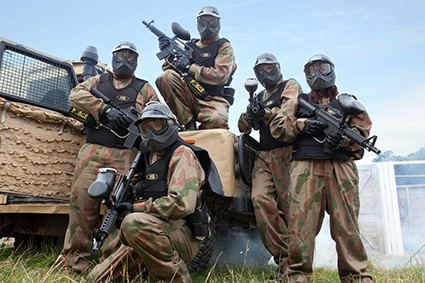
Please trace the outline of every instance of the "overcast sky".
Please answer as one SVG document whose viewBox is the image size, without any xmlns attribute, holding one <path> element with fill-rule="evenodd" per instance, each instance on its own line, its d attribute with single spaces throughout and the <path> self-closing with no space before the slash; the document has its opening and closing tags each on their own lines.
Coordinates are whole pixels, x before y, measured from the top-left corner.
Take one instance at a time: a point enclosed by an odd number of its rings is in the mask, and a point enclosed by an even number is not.
<svg viewBox="0 0 425 283">
<path fill-rule="evenodd" d="M 212 4 L 218 8 L 222 17 L 222 27 L 220 35 L 229 39 L 233 45 L 238 66 L 232 85 L 236 90 L 235 104 L 230 109 L 230 131 L 237 133 L 237 119 L 248 103 L 248 94 L 244 88 L 245 79 L 255 76 L 252 69 L 256 57 L 263 52 L 270 52 L 276 55 L 281 64 L 284 77 L 298 79 L 305 92 L 309 90 L 303 74 L 303 66 L 309 57 L 318 53 L 323 53 L 332 59 L 336 68 L 336 83 L 340 91 L 353 93 L 365 106 L 373 121 L 372 135 L 378 135 L 376 146 L 383 151 L 390 150 L 399 155 L 406 155 L 425 145 L 425 0 L 398 1 L 394 0 L 355 1 L 341 0 L 304 1 L 262 0 L 240 1 L 138 1 L 134 0 L 120 1 L 81 0 L 67 1 L 52 0 L 44 1 L 21 0 L 17 1 L 3 1 L 0 22 L 0 36 L 19 43 L 64 59 L 78 59 L 87 45 L 97 46 L 100 61 L 111 64 L 111 51 L 120 40 L 132 41 L 140 51 L 139 64 L 136 76 L 146 79 L 154 86 L 156 77 L 161 73 L 161 63 L 155 55 L 158 51 L 157 38 L 140 22 L 154 20 L 156 27 L 171 36 L 171 22 L 175 21 L 191 32 L 192 37 L 198 37 L 196 26 L 196 14 L 202 6 Z M 372 160 L 376 155 L 368 152 L 363 161 Z"/>
</svg>

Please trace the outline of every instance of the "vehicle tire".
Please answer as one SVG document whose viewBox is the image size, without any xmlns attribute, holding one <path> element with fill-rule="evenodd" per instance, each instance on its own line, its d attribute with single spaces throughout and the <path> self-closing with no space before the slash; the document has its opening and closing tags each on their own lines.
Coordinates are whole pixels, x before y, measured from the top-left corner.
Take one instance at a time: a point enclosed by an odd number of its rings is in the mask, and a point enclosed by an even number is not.
<svg viewBox="0 0 425 283">
<path fill-rule="evenodd" d="M 211 221 L 210 224 L 211 235 L 203 240 L 201 243 L 200 248 L 198 252 L 192 260 L 187 264 L 189 272 L 192 273 L 200 272 L 205 271 L 208 265 L 212 255 L 215 242 L 216 242 L 216 232 L 215 225 L 213 221 Z"/>
</svg>

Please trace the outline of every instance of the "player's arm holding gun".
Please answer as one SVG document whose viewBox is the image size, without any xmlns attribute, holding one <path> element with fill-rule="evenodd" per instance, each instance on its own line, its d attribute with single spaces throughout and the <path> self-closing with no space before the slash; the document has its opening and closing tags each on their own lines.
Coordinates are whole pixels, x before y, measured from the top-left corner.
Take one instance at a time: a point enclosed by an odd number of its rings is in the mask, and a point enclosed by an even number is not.
<svg viewBox="0 0 425 283">
<path fill-rule="evenodd" d="M 127 175 L 122 175 L 115 185 L 115 176 L 116 170 L 112 168 L 100 168 L 96 179 L 88 189 L 88 194 L 95 199 L 103 199 L 105 205 L 109 208 L 98 228 L 95 229 L 93 233 L 93 251 L 98 252 L 114 227 L 119 227 L 121 221 L 128 213 L 132 213 L 134 210 L 133 204 L 135 197 L 134 187 L 132 185 L 132 181 L 140 164 L 143 155 L 141 151 L 139 151 L 134 160 Z"/>
<path fill-rule="evenodd" d="M 355 151 L 364 148 L 369 151 L 379 154 L 380 150 L 374 146 L 377 138 L 376 136 L 368 137 L 372 124 L 364 107 L 354 96 L 346 93 L 341 93 L 337 98 L 342 111 L 341 115 L 335 115 L 338 111 L 327 106 L 323 107 L 312 104 L 302 98 L 298 100 L 300 109 L 299 110 L 309 117 L 304 124 L 304 132 L 309 132 L 309 128 L 314 127 L 318 128 L 325 133 L 324 149 L 330 153 L 339 147 L 343 147 L 351 151 Z"/>
<path fill-rule="evenodd" d="M 155 27 L 153 21 L 149 22 L 143 21 L 141 22 L 153 33 L 158 37 L 159 46 L 160 52 L 156 53 L 159 60 L 165 59 L 163 69 L 172 68 L 178 72 L 182 77 L 194 94 L 201 98 L 205 98 L 208 94 L 200 83 L 195 79 L 194 75 L 188 71 L 193 63 L 193 49 L 184 42 L 190 40 L 190 33 L 182 28 L 178 23 L 172 23 L 172 30 L 175 35 L 172 39 Z"/>
<path fill-rule="evenodd" d="M 241 114 L 238 123 L 238 127 L 240 132 L 250 132 L 252 129 L 257 130 L 260 128 L 260 124 L 266 116 L 266 113 L 270 113 L 270 110 L 265 108 L 262 103 L 259 99 L 255 92 L 258 86 L 258 81 L 254 78 L 250 78 L 245 81 L 244 85 L 249 94 L 249 100 L 248 98 L 249 103 L 247 107 L 246 111 Z"/>
</svg>

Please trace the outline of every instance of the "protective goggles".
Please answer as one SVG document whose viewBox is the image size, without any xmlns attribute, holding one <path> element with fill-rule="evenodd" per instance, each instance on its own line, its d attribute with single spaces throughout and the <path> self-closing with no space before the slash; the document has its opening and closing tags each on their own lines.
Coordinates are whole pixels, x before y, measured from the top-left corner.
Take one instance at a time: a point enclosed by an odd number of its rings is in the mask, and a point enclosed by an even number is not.
<svg viewBox="0 0 425 283">
<path fill-rule="evenodd" d="M 152 129 L 155 133 L 159 134 L 163 130 L 165 122 L 164 123 L 164 119 L 151 118 L 147 118 L 147 119 L 142 120 L 138 125 L 139 130 L 142 135 L 147 135 L 148 131 L 148 130 Z"/>
<path fill-rule="evenodd" d="M 262 64 L 257 66 L 256 65 L 255 70 L 256 74 L 260 75 L 269 74 L 267 75 L 272 75 L 275 71 L 275 65 L 273 64 Z"/>
<path fill-rule="evenodd" d="M 312 77 L 317 73 L 315 72 L 320 72 L 321 74 L 325 76 L 330 74 L 333 70 L 333 66 L 330 63 L 326 62 L 322 62 L 318 61 L 320 62 L 314 62 L 310 64 L 305 67 L 304 72 L 307 77 Z"/>
<path fill-rule="evenodd" d="M 213 16 L 205 15 L 206 16 L 201 16 L 197 18 L 198 25 L 205 27 L 208 26 L 214 28 L 218 26 L 219 22 L 219 18 L 217 18 Z"/>
<path fill-rule="evenodd" d="M 123 49 L 123 50 L 116 51 L 114 54 L 115 58 L 120 62 L 125 58 L 126 58 L 128 62 L 131 62 L 137 59 L 138 55 L 138 54 L 133 51 L 127 49 Z"/>
</svg>

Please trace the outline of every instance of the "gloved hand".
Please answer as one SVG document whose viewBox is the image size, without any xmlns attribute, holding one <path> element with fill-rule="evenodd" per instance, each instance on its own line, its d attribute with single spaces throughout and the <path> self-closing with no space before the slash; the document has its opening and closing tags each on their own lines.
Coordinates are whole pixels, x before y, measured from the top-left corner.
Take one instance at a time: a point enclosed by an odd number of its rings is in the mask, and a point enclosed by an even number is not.
<svg viewBox="0 0 425 283">
<path fill-rule="evenodd" d="M 133 212 L 134 212 L 134 207 L 132 203 L 128 202 L 124 202 L 116 205 L 115 204 L 115 209 L 118 213 L 118 217 L 116 222 L 116 226 L 119 230 L 122 221 L 126 216 Z"/>
<path fill-rule="evenodd" d="M 325 123 L 312 118 L 310 118 L 305 121 L 304 128 L 303 132 L 308 135 L 312 136 L 316 135 L 325 129 L 327 125 Z"/>
<path fill-rule="evenodd" d="M 249 126 L 253 127 L 255 123 L 255 119 L 252 114 L 252 113 L 247 111 L 244 117 L 244 119 L 248 124 Z"/>
<path fill-rule="evenodd" d="M 335 132 L 328 134 L 326 138 L 325 145 L 326 148 L 331 150 L 332 151 L 336 150 L 342 143 L 343 142 L 343 138 L 342 134 L 338 131 L 336 132 Z"/>
<path fill-rule="evenodd" d="M 167 36 L 163 35 L 159 37 L 158 36 L 159 45 L 159 49 L 162 50 L 166 48 L 170 45 L 170 40 Z"/>
<path fill-rule="evenodd" d="M 123 202 L 115 205 L 115 210 L 121 214 L 125 214 L 127 215 L 133 212 L 134 212 L 134 207 L 133 203 L 129 202 Z"/>
<path fill-rule="evenodd" d="M 129 118 L 123 113 L 117 109 L 113 107 L 109 106 L 107 106 L 103 112 L 103 113 L 107 119 L 113 129 L 127 128 L 132 122 L 130 118 Z"/>
<path fill-rule="evenodd" d="M 174 63 L 175 67 L 183 73 L 186 73 L 188 70 L 191 64 L 190 60 L 187 58 L 183 56 L 182 56 L 178 58 L 177 58 Z"/>
</svg>

